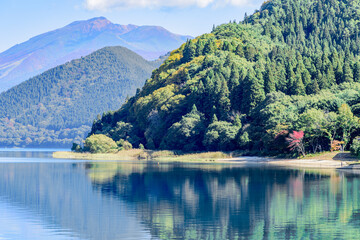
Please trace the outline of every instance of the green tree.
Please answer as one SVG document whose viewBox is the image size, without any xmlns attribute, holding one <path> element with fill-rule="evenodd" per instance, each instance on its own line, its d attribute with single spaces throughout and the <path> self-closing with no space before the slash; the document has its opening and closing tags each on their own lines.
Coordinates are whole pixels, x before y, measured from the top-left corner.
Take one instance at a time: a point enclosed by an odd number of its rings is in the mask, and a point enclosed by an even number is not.
<svg viewBox="0 0 360 240">
<path fill-rule="evenodd" d="M 325 129 L 327 122 L 324 111 L 317 109 L 311 108 L 313 109 L 309 109 L 299 116 L 299 121 L 297 122 L 298 128 L 303 130 L 305 134 L 304 139 L 305 144 L 307 148 L 312 150 L 313 154 L 318 151 L 324 150 L 330 146 L 327 142 L 324 142 L 324 139 L 327 139 Z"/>
<path fill-rule="evenodd" d="M 354 79 L 353 76 L 352 70 L 348 61 L 345 61 L 344 65 L 343 66 L 343 82 L 353 82 Z"/>
<path fill-rule="evenodd" d="M 252 109 L 256 107 L 261 101 L 265 99 L 265 96 L 264 87 L 261 83 L 261 80 L 257 79 L 255 76 L 255 71 L 251 68 L 250 68 L 244 82 L 244 95 L 243 99 L 242 108 L 244 112 L 248 112 Z"/>
<path fill-rule="evenodd" d="M 234 125 L 228 122 L 224 121 L 215 121 L 209 125 L 205 133 L 203 144 L 208 150 L 220 150 L 224 151 L 231 150 L 235 150 L 236 146 L 236 137 L 240 128 L 240 126 Z"/>
<path fill-rule="evenodd" d="M 302 78 L 300 74 L 298 74 L 295 76 L 295 80 L 292 90 L 293 94 L 298 95 L 305 95 L 305 87 L 303 83 Z"/>
<path fill-rule="evenodd" d="M 118 147 L 114 140 L 113 140 L 105 135 L 101 134 L 95 134 L 86 138 L 84 145 L 84 150 L 93 153 L 111 153 L 116 152 L 118 151 Z"/>
<path fill-rule="evenodd" d="M 210 38 L 206 43 L 203 50 L 203 55 L 212 54 L 214 53 L 217 47 L 216 48 L 216 44 L 214 40 L 215 39 Z"/>
<path fill-rule="evenodd" d="M 351 134 L 359 125 L 359 119 L 355 116 L 353 114 L 350 107 L 346 104 L 344 102 L 339 109 L 338 120 L 338 124 L 340 128 L 342 131 L 342 139 L 344 142 L 344 146 L 346 147 L 350 140 Z"/>
<path fill-rule="evenodd" d="M 161 148 L 168 149 L 175 149 L 190 151 L 196 151 L 201 150 L 201 140 L 204 133 L 205 127 L 203 121 L 203 114 L 198 111 L 195 105 L 193 105 L 192 110 L 188 114 L 184 115 L 180 121 L 173 124 L 168 130 L 161 144 Z"/>
<path fill-rule="evenodd" d="M 194 59 L 194 58 L 196 54 L 196 47 L 192 40 L 188 40 L 185 45 L 183 53 L 183 58 L 182 60 L 185 64 L 185 62 L 189 62 Z"/>
<path fill-rule="evenodd" d="M 109 133 L 111 137 L 114 141 L 118 141 L 121 139 L 125 139 L 129 136 L 132 134 L 130 134 L 133 129 L 133 127 L 131 124 L 120 121 L 116 123 L 116 127 L 112 128 L 109 132 Z"/>
<path fill-rule="evenodd" d="M 275 80 L 275 78 L 273 74 L 274 69 L 271 69 L 269 62 L 266 66 L 266 68 L 264 76 L 264 87 L 265 93 L 268 93 L 276 91 Z"/>
<path fill-rule="evenodd" d="M 356 62 L 354 65 L 354 69 L 353 73 L 354 71 L 353 77 L 355 82 L 360 82 L 360 62 Z"/>
<path fill-rule="evenodd" d="M 238 44 L 236 48 L 235 53 L 240 57 L 245 57 L 245 56 L 242 44 Z"/>
</svg>

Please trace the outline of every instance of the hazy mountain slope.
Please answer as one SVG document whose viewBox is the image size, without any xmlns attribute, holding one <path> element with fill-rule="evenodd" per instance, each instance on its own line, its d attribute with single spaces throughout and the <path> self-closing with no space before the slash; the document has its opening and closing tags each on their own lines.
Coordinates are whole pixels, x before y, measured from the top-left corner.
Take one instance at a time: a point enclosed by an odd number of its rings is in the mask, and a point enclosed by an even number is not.
<svg viewBox="0 0 360 240">
<path fill-rule="evenodd" d="M 347 0 L 272 0 L 264 2 L 260 9 L 240 23 L 231 23 L 218 26 L 209 34 L 205 34 L 187 42 L 178 49 L 171 52 L 170 57 L 156 70 L 140 92 L 132 98 L 118 111 L 104 115 L 102 119 L 95 121 L 90 134 L 105 134 L 117 141 L 121 138 L 128 140 L 135 146 L 142 144 L 151 149 L 173 149 L 189 151 L 210 150 L 231 150 L 240 149 L 268 154 L 289 152 L 288 144 L 285 140 L 292 131 L 305 131 L 304 142 L 306 151 L 329 150 L 333 140 L 343 141 L 347 148 L 353 138 L 360 134 L 359 120 L 354 114 L 360 116 L 360 14 L 357 1 Z M 113 131 L 117 125 L 126 125 L 132 128 L 132 132 Z"/>
<path fill-rule="evenodd" d="M 33 145 L 40 144 L 44 139 L 40 141 L 41 134 L 48 137 L 47 146 L 59 142 L 69 144 L 76 138 L 82 137 L 97 114 L 102 114 L 102 112 L 117 109 L 124 101 L 126 97 L 134 94 L 137 88 L 142 87 L 146 79 L 150 77 L 153 69 L 160 65 L 160 61 L 150 62 L 133 52 L 123 47 L 106 47 L 80 59 L 75 60 L 47 71 L 40 75 L 30 79 L 11 89 L 0 94 L 0 116 L 2 124 L 0 128 L 0 141 L 3 145 L 24 144 L 25 139 L 29 136 Z M 65 137 L 60 134 L 64 129 L 68 131 L 65 142 L 61 140 Z M 77 129 L 72 131 L 68 129 Z"/>
<path fill-rule="evenodd" d="M 27 79 L 43 72 L 51 68 L 77 58 L 88 55 L 94 51 L 107 46 L 122 46 L 134 51 L 142 56 L 146 59 L 153 60 L 175 48 L 179 47 L 190 36 L 182 36 L 174 34 L 161 27 L 151 26 L 120 25 L 112 23 L 105 18 L 101 17 L 83 21 L 78 21 L 70 24 L 62 28 L 36 36 L 25 42 L 14 46 L 4 52 L 0 53 L 0 92 L 18 84 Z"/>
</svg>

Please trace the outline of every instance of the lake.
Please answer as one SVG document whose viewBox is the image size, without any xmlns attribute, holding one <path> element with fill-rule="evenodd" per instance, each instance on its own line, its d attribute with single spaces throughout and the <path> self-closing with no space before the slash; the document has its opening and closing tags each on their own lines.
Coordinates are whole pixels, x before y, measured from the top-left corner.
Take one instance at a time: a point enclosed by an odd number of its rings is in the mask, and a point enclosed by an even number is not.
<svg viewBox="0 0 360 240">
<path fill-rule="evenodd" d="M 6 151 L 0 149 L 0 239 L 139 239 L 335 239 L 358 239 L 360 235 L 360 174 L 351 171 L 308 169 L 293 169 L 222 164 L 199 164 L 124 162 L 92 162 L 52 159 L 50 150 L 36 150 Z"/>
</svg>

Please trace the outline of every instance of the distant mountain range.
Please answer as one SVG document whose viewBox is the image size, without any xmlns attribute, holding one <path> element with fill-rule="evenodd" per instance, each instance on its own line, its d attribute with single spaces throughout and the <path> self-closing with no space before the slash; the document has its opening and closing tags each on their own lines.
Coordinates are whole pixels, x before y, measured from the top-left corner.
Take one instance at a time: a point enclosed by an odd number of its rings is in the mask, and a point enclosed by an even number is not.
<svg viewBox="0 0 360 240">
<path fill-rule="evenodd" d="M 36 36 L 25 42 L 14 46 L 4 52 L 0 53 L 0 92 L 8 89 L 26 80 L 51 68 L 67 62 L 87 55 L 101 48 L 108 46 L 123 46 L 137 53 L 147 60 L 153 60 L 178 47 L 187 40 L 191 36 L 183 36 L 174 34 L 159 26 L 147 26 L 125 25 L 115 24 L 103 17 L 99 17 L 84 21 L 76 21 L 62 28 Z"/>
<path fill-rule="evenodd" d="M 56 67 L 26 81 L 0 94 L 0 146 L 13 146 L 54 147 L 58 146 L 70 147 L 72 142 L 79 141 L 85 137 L 90 130 L 90 125 L 98 114 L 119 108 L 126 98 L 135 94 L 136 90 L 144 85 L 145 80 L 151 77 L 152 70 L 160 66 L 163 60 L 147 61 L 137 54 L 123 47 L 106 47 L 86 56 Z"/>
</svg>

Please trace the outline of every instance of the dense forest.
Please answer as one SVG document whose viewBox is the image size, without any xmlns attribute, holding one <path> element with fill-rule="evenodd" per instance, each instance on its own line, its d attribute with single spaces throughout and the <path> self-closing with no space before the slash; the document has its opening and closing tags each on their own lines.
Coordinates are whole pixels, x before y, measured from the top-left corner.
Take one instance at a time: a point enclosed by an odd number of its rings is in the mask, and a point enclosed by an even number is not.
<svg viewBox="0 0 360 240">
<path fill-rule="evenodd" d="M 213 150 L 242 150 L 256 153 L 271 154 L 286 153 L 295 148 L 300 153 L 322 151 L 344 147 L 349 148 L 353 138 L 359 134 L 360 98 L 360 21 L 360 2 L 349 0 L 272 0 L 264 3 L 259 10 L 239 23 L 233 22 L 215 27 L 212 32 L 188 41 L 178 49 L 173 51 L 166 61 L 154 72 L 141 91 L 131 98 L 117 111 L 108 113 L 94 122 L 90 134 L 104 134 L 116 141 L 126 140 L 135 146 L 142 145 L 150 149 L 169 149 L 190 151 Z M 301 142 L 305 144 L 301 146 L 292 143 Z"/>
<path fill-rule="evenodd" d="M 40 146 L 44 147 L 55 146 L 70 147 L 73 141 L 80 142 L 90 130 L 90 127 L 97 115 L 107 111 L 117 109 L 125 100 L 127 96 L 135 94 L 137 88 L 142 87 L 146 79 L 150 77 L 152 70 L 161 65 L 162 59 L 151 62 L 145 60 L 134 52 L 122 47 L 108 47 L 97 51 L 85 57 L 64 64 L 47 71 L 5 92 L 0 95 L 0 146 Z"/>
</svg>

